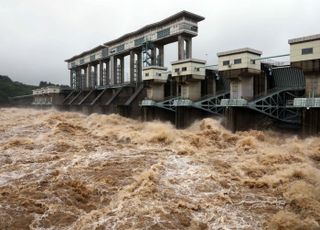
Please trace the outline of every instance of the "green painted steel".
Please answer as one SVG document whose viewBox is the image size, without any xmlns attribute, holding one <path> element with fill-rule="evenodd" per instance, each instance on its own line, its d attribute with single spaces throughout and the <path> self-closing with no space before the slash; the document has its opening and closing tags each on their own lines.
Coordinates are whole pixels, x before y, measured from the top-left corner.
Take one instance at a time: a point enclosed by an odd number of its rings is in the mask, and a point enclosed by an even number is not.
<svg viewBox="0 0 320 230">
<path fill-rule="evenodd" d="M 121 44 L 123 45 L 120 45 L 116 48 L 118 53 L 119 52 L 120 52 L 124 50 L 125 48 L 124 44 Z"/>
<path fill-rule="evenodd" d="M 278 55 L 266 57 L 262 57 L 253 59 L 251 60 L 264 60 L 277 58 L 282 57 L 287 57 L 291 55 L 289 54 L 281 54 L 283 55 Z"/>
<path fill-rule="evenodd" d="M 165 28 L 167 29 L 164 29 L 160 31 L 157 32 L 157 37 L 158 39 L 161 38 L 165 37 L 170 35 L 170 28 Z"/>
<path fill-rule="evenodd" d="M 305 86 L 305 78 L 302 70 L 300 69 L 295 68 L 291 67 L 285 67 L 283 68 L 275 68 L 271 69 L 272 78 L 274 83 L 274 87 L 279 89 L 284 88 L 304 88 Z"/>
<path fill-rule="evenodd" d="M 134 45 L 136 46 L 140 46 L 145 42 L 145 38 L 143 37 L 139 38 L 134 40 Z"/>
</svg>

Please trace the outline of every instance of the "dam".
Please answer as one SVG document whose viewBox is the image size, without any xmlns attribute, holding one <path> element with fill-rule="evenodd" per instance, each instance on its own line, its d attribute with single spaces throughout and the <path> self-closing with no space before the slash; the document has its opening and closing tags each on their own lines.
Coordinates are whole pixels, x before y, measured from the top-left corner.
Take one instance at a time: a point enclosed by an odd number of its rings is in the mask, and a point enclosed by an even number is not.
<svg viewBox="0 0 320 230">
<path fill-rule="evenodd" d="M 95 113 L 109 114 L 116 113 L 126 117 L 148 121 L 157 119 L 171 122 L 178 128 L 186 127 L 196 120 L 212 116 L 222 118 L 225 126 L 232 131 L 275 127 L 297 130 L 303 134 L 308 135 L 320 133 L 320 34 L 289 39 L 290 53 L 277 55 L 270 57 L 264 57 L 262 51 L 253 48 L 245 47 L 232 50 L 224 50 L 217 52 L 218 63 L 214 65 L 207 65 L 205 61 L 192 56 L 192 39 L 198 35 L 199 25 L 206 18 L 185 10 L 159 21 L 148 25 L 74 56 L 65 60 L 70 74 L 70 88 L 51 87 L 34 90 L 32 96 L 13 98 L 17 104 L 28 103 L 35 107 L 41 108 L 54 107 L 67 111 L 80 111 L 88 114 Z M 171 66 L 164 66 L 164 46 L 171 43 L 177 43 L 177 54 L 178 60 L 171 60 Z M 129 58 L 129 65 L 126 66 L 125 58 Z M 280 58 L 287 61 L 276 61 Z M 127 68 L 129 75 L 124 74 Z"/>
</svg>

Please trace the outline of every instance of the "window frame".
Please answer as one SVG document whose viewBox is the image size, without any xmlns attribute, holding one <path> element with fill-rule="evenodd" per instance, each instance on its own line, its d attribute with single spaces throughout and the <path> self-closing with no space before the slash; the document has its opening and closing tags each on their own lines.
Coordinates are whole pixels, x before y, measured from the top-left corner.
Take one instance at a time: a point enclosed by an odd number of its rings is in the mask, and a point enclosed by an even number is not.
<svg viewBox="0 0 320 230">
<path fill-rule="evenodd" d="M 229 66 L 230 64 L 230 60 L 225 60 L 222 62 L 223 66 Z"/>
<path fill-rule="evenodd" d="M 238 64 L 242 64 L 242 59 L 240 58 L 236 58 L 238 59 L 234 59 L 233 62 L 235 65 Z"/>
<path fill-rule="evenodd" d="M 307 48 L 302 48 L 301 51 L 301 55 L 304 55 L 313 54 L 313 47 L 309 47 Z"/>
</svg>

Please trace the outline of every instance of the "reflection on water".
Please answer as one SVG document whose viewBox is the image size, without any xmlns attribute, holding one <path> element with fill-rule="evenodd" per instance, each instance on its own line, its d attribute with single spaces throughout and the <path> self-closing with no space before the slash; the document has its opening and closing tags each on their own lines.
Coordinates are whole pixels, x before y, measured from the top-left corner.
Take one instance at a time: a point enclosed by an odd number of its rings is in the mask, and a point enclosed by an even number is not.
<svg viewBox="0 0 320 230">
<path fill-rule="evenodd" d="M 0 229 L 207 229 L 318 229 L 320 221 L 320 137 L 311 137 L 303 140 L 296 137 L 272 132 L 249 131 L 233 134 L 224 129 L 215 119 L 205 119 L 194 123 L 189 129 L 177 130 L 168 123 L 156 122 L 148 122 L 144 123 L 114 115 L 102 115 L 94 114 L 87 116 L 76 113 L 65 113 L 54 111 L 40 111 L 28 109 L 0 109 Z"/>
</svg>

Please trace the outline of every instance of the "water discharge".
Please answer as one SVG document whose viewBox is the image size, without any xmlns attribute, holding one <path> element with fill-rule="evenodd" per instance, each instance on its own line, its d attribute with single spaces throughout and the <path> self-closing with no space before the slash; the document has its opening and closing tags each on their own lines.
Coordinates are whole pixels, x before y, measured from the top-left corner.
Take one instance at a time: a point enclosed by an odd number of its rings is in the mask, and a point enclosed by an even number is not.
<svg viewBox="0 0 320 230">
<path fill-rule="evenodd" d="M 141 122 L 114 115 L 102 115 L 94 114 L 87 116 L 77 113 L 10 108 L 0 110 L 0 229 L 320 229 L 320 137 L 301 138 L 269 131 L 256 131 L 240 132 L 233 134 L 223 128 L 217 120 L 207 119 L 196 122 L 188 129 L 178 130 L 168 123 L 156 122 Z"/>
</svg>

